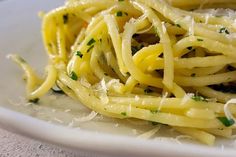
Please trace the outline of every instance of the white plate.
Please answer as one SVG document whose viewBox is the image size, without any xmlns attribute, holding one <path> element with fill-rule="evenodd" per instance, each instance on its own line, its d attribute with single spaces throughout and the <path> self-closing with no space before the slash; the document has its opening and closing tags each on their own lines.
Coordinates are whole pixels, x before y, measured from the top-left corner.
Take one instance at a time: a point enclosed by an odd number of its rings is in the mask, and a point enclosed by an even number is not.
<svg viewBox="0 0 236 157">
<path fill-rule="evenodd" d="M 181 143 L 175 139 L 168 137 L 161 132 L 171 132 L 169 128 L 164 128 L 157 136 L 164 136 L 167 138 L 157 138 L 154 140 L 136 139 L 134 136 L 152 128 L 153 126 L 141 123 L 130 125 L 126 125 L 127 121 L 120 121 L 113 119 L 109 119 L 98 115 L 94 120 L 84 123 L 74 123 L 76 128 L 65 127 L 65 125 L 72 124 L 71 119 L 88 114 L 89 110 L 80 105 L 75 105 L 75 102 L 68 100 L 62 96 L 52 96 L 41 98 L 41 105 L 28 105 L 18 104 L 24 97 L 24 83 L 22 80 L 22 71 L 11 61 L 6 59 L 6 55 L 10 53 L 17 53 L 21 55 L 31 64 L 41 73 L 47 62 L 46 54 L 42 45 L 40 30 L 41 25 L 40 20 L 37 16 L 37 12 L 41 10 L 49 10 L 64 3 L 62 0 L 26 0 L 22 1 L 16 0 L 5 0 L 0 2 L 0 15 L 1 19 L 0 26 L 0 75 L 1 79 L 0 84 L 0 126 L 18 133 L 31 137 L 72 148 L 94 152 L 99 152 L 103 154 L 130 156 L 132 155 L 141 156 L 207 156 L 205 157 L 214 156 L 214 157 L 221 156 L 233 157 L 236 153 L 234 149 L 234 140 L 217 140 L 216 146 L 212 147 L 205 146 L 198 143 L 190 143 L 186 140 Z M 74 108 L 73 112 L 65 112 L 67 104 Z M 50 101 L 45 100 L 50 99 Z"/>
</svg>

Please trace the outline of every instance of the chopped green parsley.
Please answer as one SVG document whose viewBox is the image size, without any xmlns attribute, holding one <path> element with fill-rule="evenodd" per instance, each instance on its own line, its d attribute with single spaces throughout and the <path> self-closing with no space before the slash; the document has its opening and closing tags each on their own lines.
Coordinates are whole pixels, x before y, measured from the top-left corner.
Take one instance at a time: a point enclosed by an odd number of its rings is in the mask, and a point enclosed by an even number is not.
<svg viewBox="0 0 236 157">
<path fill-rule="evenodd" d="M 38 103 L 39 99 L 40 98 L 36 98 L 34 99 L 30 99 L 29 102 L 34 103 Z"/>
<path fill-rule="evenodd" d="M 83 57 L 83 53 L 82 55 L 81 51 L 76 51 L 76 55 L 80 57 L 81 59 Z"/>
<path fill-rule="evenodd" d="M 49 45 L 47 46 L 52 47 L 52 44 L 50 43 L 47 44 Z"/>
<path fill-rule="evenodd" d="M 87 49 L 87 53 L 91 51 L 90 50 L 94 48 L 94 45 L 93 45 Z"/>
<path fill-rule="evenodd" d="M 219 30 L 219 34 L 220 33 L 230 34 L 228 30 L 224 27 L 223 27 Z"/>
<path fill-rule="evenodd" d="M 205 41 L 202 39 L 198 38 L 197 41 Z"/>
<path fill-rule="evenodd" d="M 158 110 L 151 110 L 149 111 L 153 114 L 155 114 L 161 111 Z"/>
<path fill-rule="evenodd" d="M 117 17 L 122 17 L 124 15 L 128 16 L 128 13 L 127 12 L 117 11 L 116 14 Z"/>
<path fill-rule="evenodd" d="M 197 95 L 195 95 L 191 97 L 193 100 L 198 101 L 203 101 L 207 102 L 207 101 L 204 97 Z"/>
<path fill-rule="evenodd" d="M 68 14 L 64 14 L 63 17 L 63 23 L 66 24 L 68 23 L 69 18 Z"/>
<path fill-rule="evenodd" d="M 19 56 L 18 58 L 21 63 L 26 63 L 26 62 L 23 58 Z"/>
<path fill-rule="evenodd" d="M 128 16 L 128 13 L 126 12 L 123 13 L 127 16 Z"/>
<path fill-rule="evenodd" d="M 86 44 L 89 46 L 90 46 L 96 42 L 93 37 L 91 40 L 90 38 L 90 41 Z"/>
<path fill-rule="evenodd" d="M 181 28 L 181 25 L 180 24 L 176 24 L 177 27 Z"/>
<path fill-rule="evenodd" d="M 195 77 L 196 75 L 196 73 L 192 73 L 191 76 L 191 77 Z"/>
<path fill-rule="evenodd" d="M 127 116 L 127 113 L 125 112 L 121 112 L 121 115 L 126 116 Z"/>
<path fill-rule="evenodd" d="M 224 126 L 228 127 L 233 125 L 235 122 L 233 119 L 228 119 L 225 117 L 217 117 L 218 120 L 223 124 L 224 124 Z"/>
<path fill-rule="evenodd" d="M 77 74 L 73 71 L 70 73 L 70 78 L 74 80 L 77 80 L 78 78 Z"/>
<path fill-rule="evenodd" d="M 191 47 L 187 47 L 188 50 L 192 50 L 192 47 L 190 46 Z"/>
<path fill-rule="evenodd" d="M 117 17 L 121 17 L 123 15 L 122 11 L 117 11 L 116 14 Z"/>
</svg>

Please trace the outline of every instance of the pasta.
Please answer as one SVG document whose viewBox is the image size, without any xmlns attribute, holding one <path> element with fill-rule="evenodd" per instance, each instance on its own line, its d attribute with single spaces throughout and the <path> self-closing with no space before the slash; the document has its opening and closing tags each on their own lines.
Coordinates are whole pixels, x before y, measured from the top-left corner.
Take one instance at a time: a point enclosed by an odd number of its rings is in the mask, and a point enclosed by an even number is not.
<svg viewBox="0 0 236 157">
<path fill-rule="evenodd" d="M 208 145 L 213 145 L 216 136 L 230 137 L 235 128 L 234 119 L 236 112 L 236 106 L 230 104 L 235 104 L 236 74 L 236 34 L 235 14 L 233 10 L 220 10 L 208 8 L 221 7 L 235 9 L 236 1 L 232 0 L 213 0 L 209 2 L 202 0 L 166 0 L 68 0 L 65 5 L 51 11 L 43 16 L 42 27 L 43 41 L 49 57 L 48 65 L 46 69 L 47 75 L 46 79 L 41 79 L 25 61 L 17 55 L 9 56 L 20 65 L 26 73 L 27 85 L 27 98 L 32 101 L 37 100 L 56 85 L 67 95 L 79 101 L 92 110 L 106 116 L 124 119 L 129 118 L 135 118 L 169 125 L 177 131 L 190 136 Z"/>
</svg>

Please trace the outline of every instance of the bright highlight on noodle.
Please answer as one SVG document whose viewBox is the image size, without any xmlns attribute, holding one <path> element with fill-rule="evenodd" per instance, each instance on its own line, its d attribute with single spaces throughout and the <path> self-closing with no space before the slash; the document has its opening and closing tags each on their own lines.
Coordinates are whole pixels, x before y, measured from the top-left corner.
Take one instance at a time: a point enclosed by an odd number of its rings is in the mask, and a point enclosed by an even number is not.
<svg viewBox="0 0 236 157">
<path fill-rule="evenodd" d="M 206 144 L 213 145 L 216 136 L 230 137 L 234 128 L 236 109 L 234 105 L 236 96 L 236 20 L 232 10 L 221 11 L 212 9 L 207 11 L 193 10 L 199 7 L 209 7 L 236 8 L 236 2 L 232 0 L 213 0 L 209 3 L 199 0 L 172 0 L 166 1 L 160 0 L 68 0 L 65 5 L 49 12 L 43 18 L 42 29 L 44 44 L 48 53 L 49 61 L 47 68 L 47 76 L 44 80 L 39 78 L 27 63 L 17 55 L 9 56 L 20 65 L 26 73 L 27 83 L 27 98 L 32 101 L 36 101 L 56 85 L 66 94 L 74 99 L 76 99 L 89 108 L 103 115 L 118 118 L 135 118 L 165 124 L 184 134 L 188 135 Z"/>
</svg>

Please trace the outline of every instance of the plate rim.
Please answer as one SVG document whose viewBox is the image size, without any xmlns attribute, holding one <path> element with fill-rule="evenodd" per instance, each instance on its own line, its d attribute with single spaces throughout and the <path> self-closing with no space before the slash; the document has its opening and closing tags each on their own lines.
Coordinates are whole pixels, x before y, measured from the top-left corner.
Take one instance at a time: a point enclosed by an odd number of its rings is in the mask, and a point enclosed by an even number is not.
<svg viewBox="0 0 236 157">
<path fill-rule="evenodd" d="M 4 127 L 3 128 L 21 135 L 61 146 L 65 146 L 74 150 L 82 150 L 87 151 L 98 152 L 103 154 L 120 155 L 151 156 L 182 156 L 191 154 L 191 156 L 204 156 L 208 157 L 212 155 L 215 157 L 226 156 L 228 157 L 235 156 L 236 150 L 226 148 L 222 151 L 221 149 L 213 147 L 197 145 L 192 145 L 184 144 L 178 145 L 168 142 L 162 142 L 154 141 L 119 135 L 113 135 L 106 133 L 98 133 L 86 130 L 71 128 L 65 126 L 61 126 L 53 123 L 49 123 L 45 121 L 29 116 L 19 112 L 13 111 L 4 107 L 0 107 L 0 127 Z"/>
</svg>

